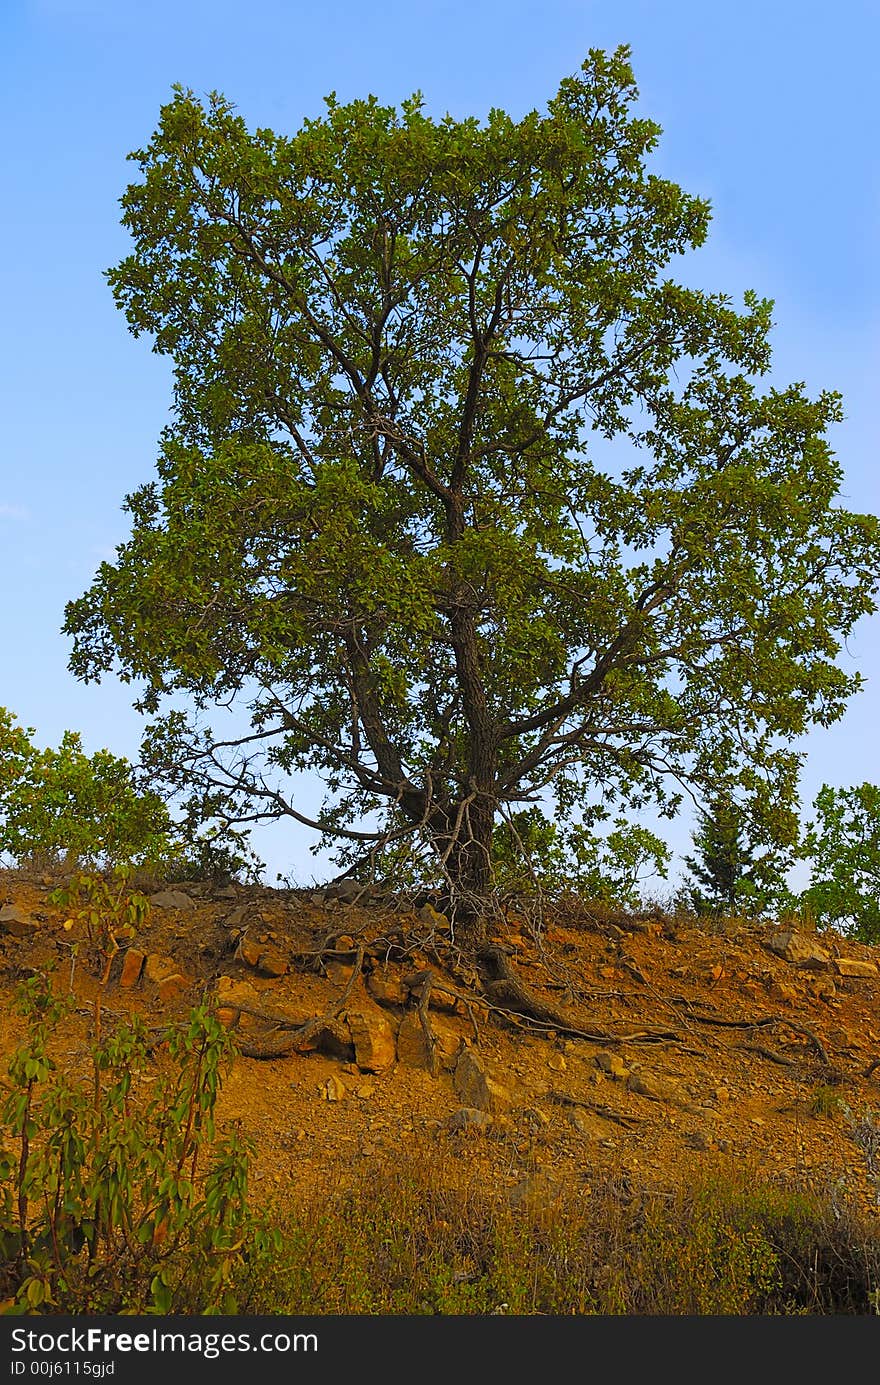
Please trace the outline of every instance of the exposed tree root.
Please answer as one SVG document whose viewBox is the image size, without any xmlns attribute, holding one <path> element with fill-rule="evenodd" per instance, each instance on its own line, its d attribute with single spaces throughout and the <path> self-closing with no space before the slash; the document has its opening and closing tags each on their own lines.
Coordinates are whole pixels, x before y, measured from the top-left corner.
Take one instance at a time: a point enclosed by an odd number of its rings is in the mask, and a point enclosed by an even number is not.
<svg viewBox="0 0 880 1385">
<path fill-rule="evenodd" d="M 644 1123 L 642 1118 L 628 1113 L 621 1113 L 601 1104 L 582 1098 L 572 1096 L 566 1093 L 552 1089 L 548 1094 L 551 1100 L 560 1105 L 586 1109 L 599 1115 L 603 1118 L 627 1128 L 634 1128 Z"/>
<path fill-rule="evenodd" d="M 487 992 L 494 999 L 514 1012 L 543 1023 L 559 1031 L 568 1033 L 581 1032 L 568 1015 L 543 1001 L 523 983 L 513 970 L 506 951 L 499 944 L 487 944 L 478 952 L 478 960 L 484 964 L 492 975 L 487 983 Z"/>
<path fill-rule="evenodd" d="M 780 1066 L 793 1067 L 797 1066 L 796 1060 L 756 1044 L 744 1043 L 737 1046 L 739 1049 L 755 1053 Z"/>
<path fill-rule="evenodd" d="M 477 957 L 494 972 L 494 977 L 487 982 L 486 989 L 493 1000 L 507 1003 L 489 1007 L 497 1012 L 529 1021 L 535 1026 L 561 1034 L 599 1044 L 641 1043 L 680 1040 L 679 1032 L 671 1030 L 645 1030 L 622 1035 L 601 1031 L 587 1031 L 577 1026 L 567 1014 L 543 1001 L 521 981 L 512 968 L 506 952 L 499 944 L 488 944 L 481 949 Z"/>
<path fill-rule="evenodd" d="M 818 1036 L 809 1028 L 797 1024 L 781 1016 L 770 1016 L 755 1020 L 730 1020 L 701 1015 L 692 1011 L 688 1018 L 693 1021 L 720 1027 L 752 1030 L 780 1025 L 784 1025 L 794 1032 L 806 1037 L 814 1046 L 822 1062 L 828 1067 L 832 1066 L 828 1053 Z"/>
<path fill-rule="evenodd" d="M 242 1055 L 260 1059 L 269 1059 L 303 1051 L 314 1037 L 322 1029 L 333 1023 L 344 1007 L 362 970 L 364 946 L 359 944 L 353 971 L 339 999 L 325 1012 L 302 1025 L 295 1025 L 289 1020 L 274 1014 L 239 1005 L 227 1005 L 223 1007 L 237 1012 L 232 1025 L 234 1029 L 241 1014 L 247 1014 L 266 1020 L 275 1028 L 265 1035 L 238 1036 L 238 1047 Z"/>
</svg>

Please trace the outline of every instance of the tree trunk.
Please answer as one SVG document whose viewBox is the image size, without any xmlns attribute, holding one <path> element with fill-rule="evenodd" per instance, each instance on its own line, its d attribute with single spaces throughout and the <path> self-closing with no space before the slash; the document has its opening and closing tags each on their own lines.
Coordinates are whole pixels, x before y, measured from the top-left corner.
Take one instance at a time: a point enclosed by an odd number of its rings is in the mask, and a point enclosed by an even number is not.
<svg viewBox="0 0 880 1385">
<path fill-rule="evenodd" d="M 476 949 L 485 941 L 487 907 L 493 884 L 493 875 L 491 854 L 494 819 L 494 800 L 490 794 L 484 793 L 449 813 L 447 837 L 441 848 L 447 851 L 445 866 L 449 884 L 449 905 L 462 942 L 466 947 Z"/>
</svg>

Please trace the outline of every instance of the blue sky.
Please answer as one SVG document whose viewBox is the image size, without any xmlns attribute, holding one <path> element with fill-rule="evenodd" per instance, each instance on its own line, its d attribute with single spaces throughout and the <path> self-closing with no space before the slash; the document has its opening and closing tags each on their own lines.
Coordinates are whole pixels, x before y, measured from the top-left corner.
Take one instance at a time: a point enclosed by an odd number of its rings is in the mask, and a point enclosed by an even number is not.
<svg viewBox="0 0 880 1385">
<path fill-rule="evenodd" d="M 0 21 L 4 213 L 0 227 L 2 441 L 0 445 L 0 701 L 35 730 L 38 744 L 56 744 L 65 728 L 81 730 L 86 748 L 136 756 L 141 724 L 121 683 L 81 686 L 67 670 L 69 643 L 60 632 L 65 602 L 85 590 L 97 565 L 126 535 L 123 495 L 150 476 L 170 400 L 170 366 L 129 335 L 102 276 L 128 250 L 116 203 L 134 170 L 124 156 L 147 141 L 172 84 L 225 92 L 249 122 L 292 132 L 334 90 L 342 101 L 371 92 L 393 104 L 419 88 L 431 114 L 484 115 L 495 105 L 520 115 L 545 103 L 591 48 L 631 44 L 643 111 L 665 129 L 654 167 L 713 204 L 713 224 L 706 246 L 688 267 L 689 281 L 738 296 L 749 287 L 776 299 L 775 379 L 841 390 L 847 416 L 832 438 L 845 471 L 844 502 L 854 510 L 880 512 L 877 454 L 880 351 L 880 124 L 874 99 L 880 11 L 873 0 L 843 0 L 835 5 L 779 0 L 711 6 L 703 0 L 467 0 L 307 3 L 286 0 L 4 0 Z M 868 680 L 840 723 L 807 739 L 802 798 L 807 806 L 823 781 L 842 786 L 880 777 L 880 616 L 861 623 L 841 659 Z M 267 833 L 260 842 L 270 867 L 306 880 L 316 868 L 305 836 L 287 828 Z M 675 849 L 688 849 L 687 820 L 667 833 Z"/>
</svg>

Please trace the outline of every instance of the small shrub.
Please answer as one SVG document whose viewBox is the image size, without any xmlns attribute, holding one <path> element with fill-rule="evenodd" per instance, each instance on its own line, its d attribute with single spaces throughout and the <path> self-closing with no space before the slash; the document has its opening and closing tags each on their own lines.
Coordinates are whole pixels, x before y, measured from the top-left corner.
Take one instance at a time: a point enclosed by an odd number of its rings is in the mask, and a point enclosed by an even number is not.
<svg viewBox="0 0 880 1385">
<path fill-rule="evenodd" d="M 810 1113 L 816 1118 L 833 1118 L 842 1108 L 841 1098 L 833 1086 L 827 1083 L 818 1083 L 811 1092 L 809 1104 Z"/>
<path fill-rule="evenodd" d="M 137 868 L 146 878 L 179 880 L 221 874 L 234 876 L 242 872 L 256 880 L 262 864 L 247 848 L 245 834 L 215 823 L 174 821 L 164 799 L 150 788 L 129 761 L 103 748 L 90 756 L 83 751 L 80 734 L 65 730 L 59 749 L 39 749 L 33 742 L 34 728 L 22 728 L 8 709 L 0 707 L 0 853 L 13 858 L 19 865 L 42 869 L 103 870 L 120 864 Z"/>
<path fill-rule="evenodd" d="M 28 1035 L 9 1063 L 10 1089 L 2 1108 L 2 1150 L 0 1154 L 0 1270 L 7 1312 L 100 1313 L 237 1312 L 231 1277 L 246 1253 L 257 1259 L 276 1245 L 276 1237 L 250 1216 L 247 1207 L 247 1149 L 237 1137 L 217 1138 L 213 1115 L 223 1068 L 232 1051 L 230 1036 L 206 1009 L 198 1009 L 169 1037 L 167 1070 L 155 1074 L 149 1035 L 139 1019 L 91 1045 L 90 1070 L 77 1076 L 59 1071 L 50 1053 L 50 1040 L 69 1012 L 72 1000 L 54 996 L 45 977 L 35 977 L 19 990 L 19 1005 L 28 1022 Z M 149 1076 L 149 1095 L 142 1097 L 138 1089 Z"/>
</svg>

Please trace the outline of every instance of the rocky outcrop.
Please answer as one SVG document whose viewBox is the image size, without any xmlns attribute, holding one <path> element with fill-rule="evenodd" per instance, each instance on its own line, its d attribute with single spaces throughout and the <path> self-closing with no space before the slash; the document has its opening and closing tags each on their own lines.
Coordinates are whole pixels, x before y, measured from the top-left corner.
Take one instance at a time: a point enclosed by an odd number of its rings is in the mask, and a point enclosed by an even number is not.
<svg viewBox="0 0 880 1385">
<path fill-rule="evenodd" d="M 826 949 L 822 947 L 814 936 L 793 930 L 782 930 L 771 937 L 766 944 L 767 948 L 778 956 L 795 965 L 812 970 L 824 970 L 830 967 L 831 961 L 830 955 Z"/>
<path fill-rule="evenodd" d="M 361 1071 L 378 1074 L 387 1071 L 397 1059 L 396 1039 L 391 1025 L 377 1005 L 348 1011 L 345 1017 L 354 1047 L 356 1064 Z"/>
<path fill-rule="evenodd" d="M 493 1074 L 483 1060 L 471 1049 L 466 1047 L 461 1052 L 455 1066 L 453 1080 L 454 1090 L 466 1106 L 494 1114 L 507 1111 L 513 1103 L 513 1092 Z"/>
</svg>

